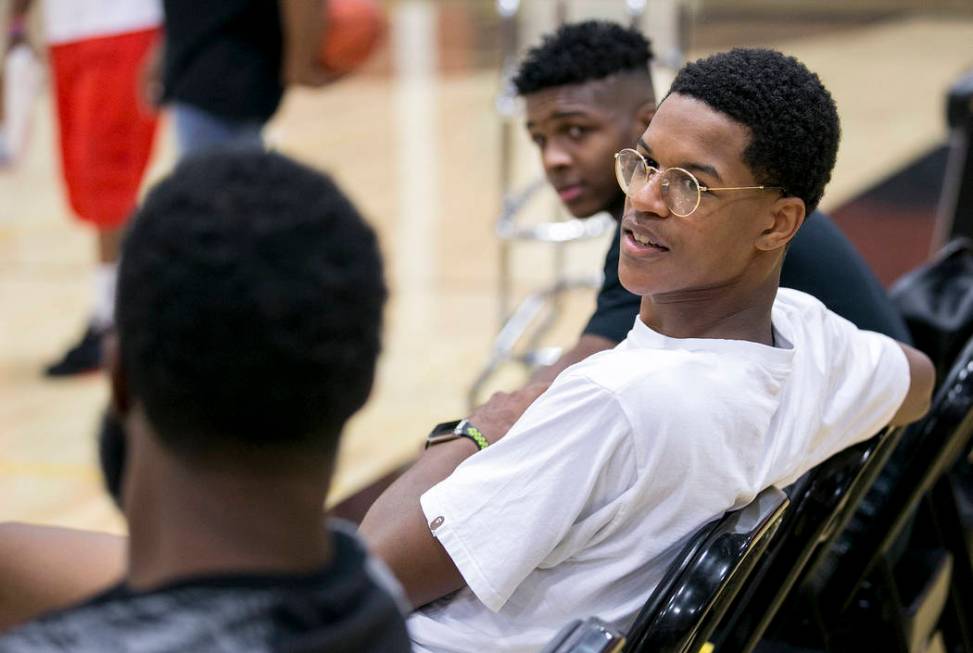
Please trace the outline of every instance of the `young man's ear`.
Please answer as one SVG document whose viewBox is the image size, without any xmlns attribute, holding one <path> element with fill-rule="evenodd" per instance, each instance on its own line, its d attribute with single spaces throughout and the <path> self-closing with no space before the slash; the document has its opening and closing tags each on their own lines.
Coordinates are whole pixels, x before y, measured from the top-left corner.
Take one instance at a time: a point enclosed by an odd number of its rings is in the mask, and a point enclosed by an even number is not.
<svg viewBox="0 0 973 653">
<path fill-rule="evenodd" d="M 803 200 L 795 197 L 780 197 L 771 205 L 768 220 L 768 225 L 761 233 L 756 244 L 759 250 L 770 251 L 785 247 L 794 237 L 806 218 L 806 208 Z"/>
<path fill-rule="evenodd" d="M 118 338 L 114 331 L 110 331 L 102 340 L 103 355 L 106 365 L 106 369 L 109 376 L 111 392 L 111 405 L 118 417 L 123 419 L 128 413 L 131 408 L 131 397 L 126 376 L 122 367 Z"/>
</svg>

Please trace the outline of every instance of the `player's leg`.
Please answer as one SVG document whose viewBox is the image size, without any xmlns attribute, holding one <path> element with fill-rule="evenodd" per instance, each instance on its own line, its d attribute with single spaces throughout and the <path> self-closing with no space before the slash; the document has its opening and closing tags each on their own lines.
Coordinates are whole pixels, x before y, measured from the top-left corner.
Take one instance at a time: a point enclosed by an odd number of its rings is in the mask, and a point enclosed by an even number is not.
<svg viewBox="0 0 973 653">
<path fill-rule="evenodd" d="M 93 275 L 93 307 L 88 326 L 80 342 L 59 361 L 48 368 L 47 373 L 54 376 L 74 374 L 99 368 L 101 364 L 101 337 L 113 322 L 114 293 L 119 241 L 122 229 L 135 205 L 143 174 L 149 159 L 157 124 L 157 115 L 141 101 L 137 87 L 141 69 L 158 35 L 155 29 L 126 34 L 96 39 L 80 44 L 85 66 L 72 81 L 69 113 L 71 131 L 62 134 L 65 178 L 70 203 L 78 218 L 94 227 L 98 234 L 98 262 Z"/>
</svg>

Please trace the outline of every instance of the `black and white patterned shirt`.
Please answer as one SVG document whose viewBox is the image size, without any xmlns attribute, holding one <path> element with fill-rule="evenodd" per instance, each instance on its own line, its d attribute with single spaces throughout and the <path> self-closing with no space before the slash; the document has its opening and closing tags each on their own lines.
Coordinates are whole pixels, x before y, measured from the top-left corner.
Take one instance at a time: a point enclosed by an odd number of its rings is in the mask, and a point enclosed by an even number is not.
<svg viewBox="0 0 973 653">
<path fill-rule="evenodd" d="M 120 584 L 79 605 L 41 617 L 0 638 L 0 652 L 70 651 L 79 653 L 138 652 L 142 653 L 185 652 L 372 652 L 408 652 L 410 647 L 401 609 L 388 584 L 388 572 L 368 558 L 362 545 L 351 535 L 334 530 L 334 557 L 328 567 L 309 575 L 227 575 L 189 578 L 146 592 L 136 592 Z"/>
</svg>

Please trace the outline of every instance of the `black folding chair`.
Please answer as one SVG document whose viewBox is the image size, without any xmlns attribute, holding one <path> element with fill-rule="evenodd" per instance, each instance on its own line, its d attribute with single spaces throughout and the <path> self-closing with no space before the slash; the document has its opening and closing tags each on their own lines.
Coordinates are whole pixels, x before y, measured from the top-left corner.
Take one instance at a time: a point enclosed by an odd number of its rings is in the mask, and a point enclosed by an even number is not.
<svg viewBox="0 0 973 653">
<path fill-rule="evenodd" d="M 743 586 L 780 525 L 789 503 L 787 496 L 779 489 L 771 487 L 761 492 L 750 504 L 704 526 L 682 550 L 635 620 L 627 635 L 626 653 L 696 653 L 706 642 L 727 609 Z"/>
<path fill-rule="evenodd" d="M 905 432 L 883 469 L 835 545 L 810 566 L 800 592 L 801 612 L 813 612 L 818 630 L 835 643 L 825 646 L 830 650 L 844 650 L 855 646 L 876 647 L 876 634 L 885 637 L 883 646 L 908 651 L 923 645 L 925 637 L 941 624 L 950 650 L 973 651 L 973 573 L 959 521 L 944 474 L 969 447 L 973 428 L 973 339 L 961 353 L 937 393 L 930 414 Z M 890 555 L 921 505 L 912 540 L 936 547 L 912 548 L 899 556 Z"/>
<path fill-rule="evenodd" d="M 787 496 L 776 487 L 764 489 L 749 505 L 710 522 L 697 531 L 679 553 L 663 578 L 643 607 L 627 634 L 623 637 L 597 618 L 577 619 L 565 625 L 541 653 L 616 653 L 624 643 L 624 653 L 697 653 L 745 582 L 780 525 L 789 503 Z"/>
<path fill-rule="evenodd" d="M 809 471 L 796 482 L 785 489 L 791 503 L 783 517 L 780 527 L 754 571 L 744 590 L 739 593 L 712 637 L 716 649 L 722 653 L 752 652 L 791 590 L 803 577 L 805 568 L 830 548 L 834 539 L 843 529 L 887 460 L 902 434 L 902 429 L 887 428 L 872 438 L 840 452 Z"/>
</svg>

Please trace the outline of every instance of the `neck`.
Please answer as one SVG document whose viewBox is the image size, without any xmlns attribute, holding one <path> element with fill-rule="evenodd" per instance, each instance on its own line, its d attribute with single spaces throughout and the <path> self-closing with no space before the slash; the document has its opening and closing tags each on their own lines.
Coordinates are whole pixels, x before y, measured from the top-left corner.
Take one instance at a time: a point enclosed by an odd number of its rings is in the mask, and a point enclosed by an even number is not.
<svg viewBox="0 0 973 653">
<path fill-rule="evenodd" d="M 650 296 L 643 296 L 640 308 L 640 319 L 653 330 L 674 338 L 706 338 L 744 340 L 774 346 L 771 314 L 779 283 L 779 266 L 770 275 L 756 283 L 747 283 L 741 279 L 713 286 Z"/>
<path fill-rule="evenodd" d="M 129 428 L 131 447 L 124 494 L 130 533 L 128 582 L 134 589 L 147 589 L 181 578 L 202 575 L 241 573 L 287 574 L 312 572 L 324 566 L 331 558 L 331 542 L 323 521 L 323 503 L 330 472 L 327 460 L 295 467 L 291 458 L 287 462 L 261 452 L 263 466 L 190 463 L 166 450 L 148 429 Z"/>
</svg>

